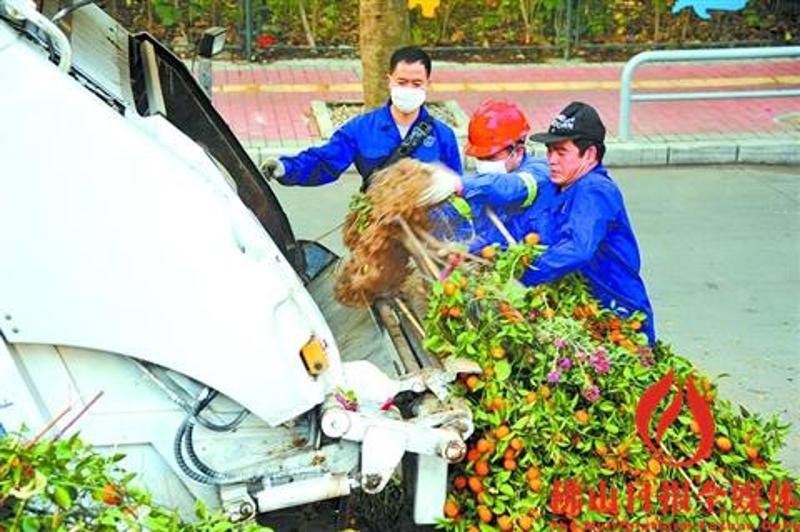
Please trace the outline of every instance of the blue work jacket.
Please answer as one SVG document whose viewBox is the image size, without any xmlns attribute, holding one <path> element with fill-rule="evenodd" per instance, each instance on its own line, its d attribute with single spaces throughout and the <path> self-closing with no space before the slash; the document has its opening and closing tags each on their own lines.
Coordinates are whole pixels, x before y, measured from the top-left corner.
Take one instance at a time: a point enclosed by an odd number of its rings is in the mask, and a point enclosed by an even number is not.
<svg viewBox="0 0 800 532">
<path fill-rule="evenodd" d="M 390 112 L 390 102 L 382 107 L 353 118 L 336 131 L 327 144 L 309 148 L 292 157 L 280 157 L 286 172 L 277 180 L 284 185 L 315 186 L 333 182 L 353 163 L 361 176 L 366 178 L 395 151 L 402 141 L 396 124 Z M 412 158 L 425 162 L 442 162 L 460 175 L 462 169 L 459 148 L 453 130 L 435 117 L 432 122 L 433 132 L 411 154 Z M 420 121 L 430 115 L 424 105 L 409 131 Z"/>
<path fill-rule="evenodd" d="M 638 246 L 624 204 L 621 192 L 602 165 L 598 166 L 557 194 L 544 215 L 530 221 L 528 229 L 539 233 L 543 243 L 550 247 L 523 273 L 522 282 L 529 286 L 554 281 L 573 271 L 579 271 L 588 280 L 592 293 L 606 307 L 625 317 L 638 310 L 645 313 L 647 317 L 642 330 L 646 333 L 651 344 L 656 340 L 653 313 L 640 272 L 640 258 Z"/>
<path fill-rule="evenodd" d="M 463 190 L 461 195 L 467 206 L 458 209 L 454 203 L 445 204 L 432 214 L 439 237 L 467 243 L 471 251 L 476 251 L 487 245 L 497 243 L 504 247 L 506 242 L 504 237 L 488 217 L 486 209 L 491 208 L 515 238 L 524 238 L 525 223 L 542 212 L 555 196 L 556 188 L 549 179 L 549 168 L 546 159 L 532 157 L 526 154 L 515 172 L 495 174 L 471 174 L 463 177 Z"/>
</svg>

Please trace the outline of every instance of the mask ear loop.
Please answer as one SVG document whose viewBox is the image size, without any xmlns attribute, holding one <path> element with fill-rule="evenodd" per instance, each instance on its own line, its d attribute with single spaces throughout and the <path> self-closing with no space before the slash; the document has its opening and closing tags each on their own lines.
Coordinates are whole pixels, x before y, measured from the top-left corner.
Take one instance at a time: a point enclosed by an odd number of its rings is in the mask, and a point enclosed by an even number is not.
<svg viewBox="0 0 800 532">
<path fill-rule="evenodd" d="M 581 161 L 579 166 L 574 169 L 572 179 L 571 177 L 570 183 L 581 177 L 587 174 L 597 166 L 596 158 L 590 161 L 588 154 L 588 148 L 581 157 Z"/>
<path fill-rule="evenodd" d="M 526 151 L 524 139 L 521 139 L 516 142 L 510 147 L 511 151 L 509 155 L 506 160 L 508 161 L 513 157 L 517 157 L 517 153 L 519 153 L 519 159 L 515 161 L 515 163 L 521 163 L 522 159 L 525 155 Z M 518 168 L 519 164 L 517 164 Z"/>
</svg>

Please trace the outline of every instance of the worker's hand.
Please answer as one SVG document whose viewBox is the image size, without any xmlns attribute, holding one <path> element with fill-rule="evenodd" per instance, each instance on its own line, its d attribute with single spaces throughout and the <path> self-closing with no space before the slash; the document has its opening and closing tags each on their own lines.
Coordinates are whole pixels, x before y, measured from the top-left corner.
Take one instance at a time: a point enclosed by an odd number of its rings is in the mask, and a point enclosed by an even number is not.
<svg viewBox="0 0 800 532">
<path fill-rule="evenodd" d="M 266 180 L 283 177 L 285 174 L 285 167 L 278 157 L 268 157 L 263 162 L 260 169 Z"/>
<path fill-rule="evenodd" d="M 463 187 L 462 181 L 460 176 L 447 168 L 437 166 L 433 172 L 431 178 L 431 183 L 429 187 L 421 192 L 418 202 L 421 205 L 433 205 L 444 201 L 454 194 L 459 194 Z"/>
</svg>

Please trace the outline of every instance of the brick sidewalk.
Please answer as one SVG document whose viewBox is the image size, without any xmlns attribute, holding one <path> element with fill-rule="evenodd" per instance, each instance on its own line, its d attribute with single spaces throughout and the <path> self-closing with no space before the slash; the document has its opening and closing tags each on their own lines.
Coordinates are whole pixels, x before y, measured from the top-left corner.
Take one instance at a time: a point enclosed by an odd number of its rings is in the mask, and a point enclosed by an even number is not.
<svg viewBox="0 0 800 532">
<path fill-rule="evenodd" d="M 311 100 L 351 101 L 360 99 L 360 63 L 350 60 L 297 60 L 266 64 L 215 64 L 215 105 L 247 146 L 263 145 L 297 147 L 320 141 L 320 133 L 310 110 Z M 618 133 L 619 81 L 622 63 L 577 65 L 491 65 L 434 63 L 430 100 L 455 100 L 468 115 L 485 98 L 503 98 L 514 101 L 524 108 L 534 129 L 544 129 L 548 120 L 569 101 L 580 100 L 596 105 L 613 139 Z M 773 138 L 797 131 L 800 113 L 800 98 L 755 99 L 660 102 L 635 102 L 632 107 L 632 132 L 636 141 L 699 140 L 740 137 Z M 652 92 L 800 88 L 800 60 L 765 61 L 745 63 L 659 64 L 640 66 L 635 79 L 635 88 L 641 92 Z"/>
</svg>

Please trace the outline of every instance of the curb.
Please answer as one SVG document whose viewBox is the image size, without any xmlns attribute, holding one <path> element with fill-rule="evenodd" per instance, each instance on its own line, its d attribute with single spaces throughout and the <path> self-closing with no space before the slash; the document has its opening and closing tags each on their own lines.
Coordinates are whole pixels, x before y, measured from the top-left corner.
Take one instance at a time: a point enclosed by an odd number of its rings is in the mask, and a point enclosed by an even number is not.
<svg viewBox="0 0 800 532">
<path fill-rule="evenodd" d="M 610 167 L 686 165 L 698 164 L 800 164 L 800 135 L 788 134 L 777 138 L 759 137 L 719 138 L 703 138 L 695 140 L 647 141 L 633 141 L 625 142 L 609 141 L 604 163 Z"/>
<path fill-rule="evenodd" d="M 679 138 L 671 139 L 620 142 L 614 139 L 608 140 L 604 164 L 610 168 L 648 166 L 699 165 L 710 164 L 761 164 L 794 165 L 800 164 L 800 133 L 788 132 L 778 136 L 723 136 L 716 137 L 706 136 L 691 141 Z M 293 155 L 304 149 L 325 143 L 322 138 L 308 141 L 298 141 L 290 144 L 284 141 L 268 142 L 243 142 L 245 148 L 253 160 L 260 165 L 264 158 L 286 155 Z M 465 137 L 460 135 L 458 139 L 463 148 Z M 536 154 L 541 154 L 539 148 Z"/>
</svg>

